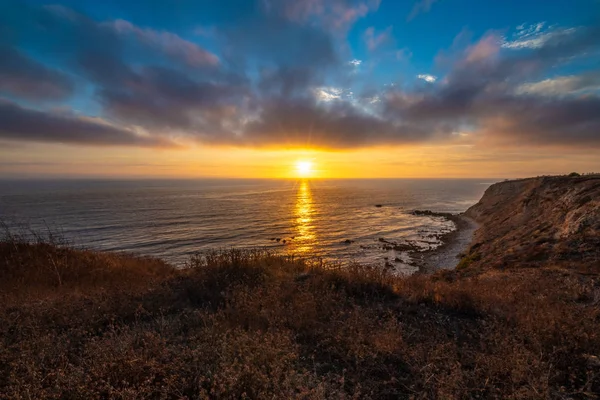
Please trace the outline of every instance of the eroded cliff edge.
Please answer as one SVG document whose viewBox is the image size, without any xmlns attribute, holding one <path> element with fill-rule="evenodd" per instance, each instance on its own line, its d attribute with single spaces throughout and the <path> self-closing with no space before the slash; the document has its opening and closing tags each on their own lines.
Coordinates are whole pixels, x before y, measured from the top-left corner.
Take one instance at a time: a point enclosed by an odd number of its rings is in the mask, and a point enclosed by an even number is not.
<svg viewBox="0 0 600 400">
<path fill-rule="evenodd" d="M 600 271 L 600 174 L 586 176 L 564 176 L 531 178 L 497 183 L 488 188 L 479 202 L 466 211 L 465 215 L 481 224 L 466 255 L 456 269 L 463 270 L 499 269 L 533 267 L 569 268 L 582 272 L 591 272 L 596 273 Z"/>
</svg>

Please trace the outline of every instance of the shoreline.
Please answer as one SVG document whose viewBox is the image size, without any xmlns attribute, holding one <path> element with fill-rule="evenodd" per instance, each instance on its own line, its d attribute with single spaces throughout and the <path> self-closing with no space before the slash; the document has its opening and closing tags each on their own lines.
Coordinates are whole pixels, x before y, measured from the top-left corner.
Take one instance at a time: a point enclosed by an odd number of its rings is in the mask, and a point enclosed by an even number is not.
<svg viewBox="0 0 600 400">
<path fill-rule="evenodd" d="M 429 274 L 442 270 L 454 269 L 460 261 L 460 254 L 466 253 L 473 240 L 475 232 L 481 225 L 474 220 L 462 214 L 452 215 L 443 215 L 456 224 L 456 230 L 445 234 L 440 237 L 443 244 L 436 248 L 422 253 L 412 254 L 419 269 L 418 273 Z"/>
</svg>

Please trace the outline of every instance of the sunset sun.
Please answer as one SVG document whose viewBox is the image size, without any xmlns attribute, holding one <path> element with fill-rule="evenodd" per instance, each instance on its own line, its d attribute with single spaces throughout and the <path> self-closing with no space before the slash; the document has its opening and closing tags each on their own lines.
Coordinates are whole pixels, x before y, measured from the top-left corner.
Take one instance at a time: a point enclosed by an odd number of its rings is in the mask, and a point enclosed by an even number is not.
<svg viewBox="0 0 600 400">
<path fill-rule="evenodd" d="M 305 178 L 311 176 L 313 171 L 313 163 L 310 161 L 306 161 L 302 160 L 304 161 L 298 161 L 296 164 L 296 170 L 297 174 L 299 177 L 303 177 Z"/>
</svg>

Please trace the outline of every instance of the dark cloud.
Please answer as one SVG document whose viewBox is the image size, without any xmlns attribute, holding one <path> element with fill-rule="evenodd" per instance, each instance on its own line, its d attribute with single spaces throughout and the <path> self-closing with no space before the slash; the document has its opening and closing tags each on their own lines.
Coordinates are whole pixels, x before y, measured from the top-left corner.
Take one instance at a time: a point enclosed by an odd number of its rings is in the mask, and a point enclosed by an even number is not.
<svg viewBox="0 0 600 400">
<path fill-rule="evenodd" d="M 249 94 L 242 81 L 197 81 L 184 74 L 170 69 L 154 67 L 143 69 L 137 72 L 130 70 L 124 75 L 128 78 L 120 82 L 117 78 L 109 84 L 105 84 L 98 93 L 107 112 L 118 119 L 132 122 L 152 128 L 169 128 L 175 130 L 187 130 L 199 136 L 204 134 L 203 130 L 212 129 L 211 133 L 222 130 L 216 127 L 224 122 L 220 118 L 226 118 L 228 114 L 235 113 Z"/>
<path fill-rule="evenodd" d="M 323 71 L 339 64 L 330 35 L 318 26 L 306 26 L 285 14 L 258 6 L 242 18 L 232 18 L 234 25 L 225 21 L 217 33 L 222 49 L 223 58 L 217 65 L 199 55 L 212 68 L 180 69 L 173 66 L 135 66 L 128 62 L 124 49 L 126 44 L 113 23 L 97 23 L 79 14 L 70 15 L 63 7 L 51 9 L 53 16 L 63 17 L 59 22 L 81 32 L 77 36 L 88 38 L 94 45 L 73 50 L 78 70 L 96 85 L 96 95 L 108 115 L 119 121 L 145 126 L 150 130 L 160 130 L 164 133 L 173 132 L 206 141 L 223 143 L 232 139 L 238 144 L 245 145 L 243 130 L 249 114 L 261 112 L 263 99 L 273 95 L 288 97 L 310 93 L 311 87 L 323 80 Z M 254 86 L 247 75 L 247 62 L 259 65 L 261 77 Z M 118 24 L 127 27 L 126 32 L 131 33 L 133 29 L 123 21 Z"/>
<path fill-rule="evenodd" d="M 268 146 L 275 145 L 329 148 L 347 148 L 385 144 L 392 144 L 416 142 L 422 141 L 432 137 L 434 133 L 425 131 L 418 126 L 413 126 L 382 119 L 364 112 L 345 102 L 334 102 L 328 106 L 322 106 L 310 98 L 296 99 L 273 98 L 265 102 L 258 118 L 247 126 L 244 134 L 234 139 L 239 143 L 257 146 Z"/>
<path fill-rule="evenodd" d="M 600 43 L 597 39 L 598 27 L 579 28 L 569 35 L 551 37 L 534 48 L 515 51 L 501 49 L 501 38 L 493 34 L 488 35 L 463 53 L 443 82 L 430 88 L 415 92 L 389 91 L 384 104 L 384 114 L 389 118 L 401 119 L 406 123 L 413 123 L 442 134 L 449 134 L 466 130 L 477 131 L 486 139 L 511 145 L 532 144 L 558 144 L 570 146 L 591 145 L 600 145 L 600 98 L 597 91 L 585 95 L 579 95 L 573 89 L 596 82 L 594 73 L 582 75 L 588 79 L 575 79 L 572 85 L 566 85 L 560 77 L 545 80 L 534 85 L 525 83 L 541 79 L 544 73 L 566 60 L 600 50 Z M 556 91 L 544 91 L 539 88 L 554 86 Z"/>
<path fill-rule="evenodd" d="M 63 73 L 49 68 L 38 62 L 28 57 L 12 47 L 4 46 L 0 46 L 0 92 L 6 93 L 29 100 L 60 100 L 64 99 L 73 93 L 74 85 L 70 78 Z"/>
<path fill-rule="evenodd" d="M 266 14 L 275 15 L 279 16 L 291 21 L 299 22 L 316 21 L 326 30 L 333 32 L 344 32 L 355 22 L 369 13 L 377 10 L 380 4 L 381 0 L 262 0 L 262 7 Z"/>
<path fill-rule="evenodd" d="M 136 146 L 149 147 L 165 147 L 175 145 L 170 141 L 160 138 L 139 135 L 128 129 L 111 125 L 99 119 L 87 118 L 53 112 L 45 112 L 24 108 L 14 103 L 0 99 L 0 138 L 10 140 L 48 142 L 55 142 L 71 144 L 100 145 Z"/>
<path fill-rule="evenodd" d="M 485 115 L 483 128 L 489 139 L 497 142 L 509 144 L 562 145 L 589 146 L 600 146 L 600 98 L 590 96 L 553 99 L 527 98 L 523 99 L 509 98 L 485 104 L 479 112 Z"/>
<path fill-rule="evenodd" d="M 171 32 L 136 25 L 128 21 L 120 19 L 104 21 L 95 20 L 85 14 L 61 5 L 54 4 L 37 7 L 9 0 L 9 6 L 0 5 L 0 27 L 7 32 L 8 39 L 34 49 L 38 52 L 71 64 L 79 59 L 82 54 L 93 54 L 99 57 L 132 60 L 142 58 L 151 59 L 157 63 L 174 63 L 183 67 L 196 68 L 215 68 L 219 63 L 218 57 L 195 43 L 189 41 Z"/>
<path fill-rule="evenodd" d="M 306 89 L 323 83 L 323 77 L 319 75 L 318 71 L 312 68 L 302 67 L 282 67 L 273 69 L 266 68 L 261 71 L 261 76 L 258 85 L 260 92 L 269 96 L 277 95 L 285 98 L 289 98 L 306 93 Z"/>
<path fill-rule="evenodd" d="M 345 148 L 390 144 L 416 143 L 432 140 L 454 140 L 456 133 L 465 133 L 508 144 L 600 145 L 600 107 L 596 74 L 548 78 L 556 68 L 581 59 L 598 60 L 600 24 L 549 32 L 508 46 L 500 35 L 491 33 L 451 57 L 437 81 L 420 86 L 380 89 L 354 95 L 348 88 L 357 76 L 348 65 L 341 34 L 355 21 L 378 7 L 379 1 L 340 0 L 252 1 L 226 0 L 221 7 L 230 6 L 232 12 L 223 12 L 211 34 L 216 50 L 209 51 L 177 35 L 122 20 L 100 22 L 61 6 L 28 9 L 27 32 L 8 36 L 13 48 L 34 34 L 39 53 L 65 55 L 61 61 L 90 86 L 107 122 L 26 109 L 11 103 L 2 103 L 2 138 L 76 143 L 157 146 L 169 144 L 153 137 L 141 136 L 126 127 L 137 126 L 162 137 L 182 137 L 205 143 L 244 146 L 306 146 Z M 58 73 L 16 52 L 7 60 L 0 60 L 0 73 L 9 65 L 28 65 L 18 72 L 51 86 L 38 85 L 38 91 L 56 99 L 72 90 Z M 367 37 L 373 50 L 386 39 L 373 30 Z M 33 87 L 22 84 L 10 89 L 23 95 L 34 91 Z M 21 32 L 8 18 L 0 19 L 8 31 Z M 433 2 L 423 1 L 416 8 L 424 12 Z"/>
<path fill-rule="evenodd" d="M 124 20 L 117 20 L 103 25 L 123 36 L 132 35 L 141 43 L 182 61 L 192 67 L 218 66 L 219 60 L 217 56 L 207 51 L 196 44 L 183 39 L 179 36 L 169 32 L 146 28 L 142 28 Z"/>
</svg>

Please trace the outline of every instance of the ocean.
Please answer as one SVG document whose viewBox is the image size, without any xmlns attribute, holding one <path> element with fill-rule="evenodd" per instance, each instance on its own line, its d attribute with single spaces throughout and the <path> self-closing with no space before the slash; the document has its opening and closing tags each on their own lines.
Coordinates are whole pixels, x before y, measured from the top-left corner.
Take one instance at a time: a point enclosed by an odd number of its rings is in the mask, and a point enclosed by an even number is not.
<svg viewBox="0 0 600 400">
<path fill-rule="evenodd" d="M 88 180 L 0 181 L 0 219 L 13 230 L 45 232 L 49 230 L 76 246 L 100 250 L 121 251 L 162 258 L 176 265 L 183 265 L 191 254 L 211 249 L 236 248 L 271 248 L 287 254 L 348 262 L 379 264 L 391 262 L 400 273 L 412 273 L 415 269 L 408 254 L 384 248 L 380 240 L 401 243 L 410 242 L 424 249 L 431 249 L 442 244 L 436 236 L 455 229 L 454 223 L 442 217 L 411 215 L 414 209 L 459 213 L 477 202 L 487 187 L 497 180 L 485 179 L 382 179 L 378 180 L 146 180 L 128 181 Z"/>
</svg>

